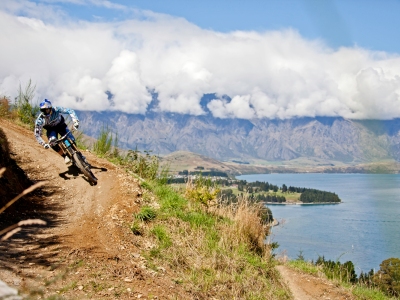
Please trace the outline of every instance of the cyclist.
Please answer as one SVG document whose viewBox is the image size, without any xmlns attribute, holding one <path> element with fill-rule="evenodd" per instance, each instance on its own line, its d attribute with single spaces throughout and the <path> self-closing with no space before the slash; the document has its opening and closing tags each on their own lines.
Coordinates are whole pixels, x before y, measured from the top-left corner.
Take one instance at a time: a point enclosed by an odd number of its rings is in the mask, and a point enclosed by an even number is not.
<svg viewBox="0 0 400 300">
<path fill-rule="evenodd" d="M 70 163 L 69 157 L 64 154 L 61 148 L 57 145 L 52 145 L 53 141 L 57 140 L 57 135 L 59 134 L 62 136 L 68 133 L 74 141 L 74 137 L 68 128 L 66 123 L 62 114 L 69 114 L 72 119 L 74 128 L 78 130 L 79 124 L 79 120 L 74 110 L 62 107 L 53 107 L 51 103 L 48 99 L 44 99 L 39 105 L 41 113 L 36 120 L 34 133 L 37 141 L 46 149 L 51 148 L 58 153 L 63 157 L 66 164 Z M 42 138 L 42 128 L 46 129 L 47 133 L 48 143 L 45 142 Z"/>
</svg>

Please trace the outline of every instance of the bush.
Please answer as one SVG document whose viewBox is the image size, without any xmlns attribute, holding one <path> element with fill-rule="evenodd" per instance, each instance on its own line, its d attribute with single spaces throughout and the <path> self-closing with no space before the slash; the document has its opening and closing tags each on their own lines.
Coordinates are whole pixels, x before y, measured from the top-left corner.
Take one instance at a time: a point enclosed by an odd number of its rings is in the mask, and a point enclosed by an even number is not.
<svg viewBox="0 0 400 300">
<path fill-rule="evenodd" d="M 213 200 L 215 200 L 218 195 L 220 191 L 216 186 L 216 185 L 212 183 L 210 179 L 203 178 L 200 173 L 200 176 L 194 180 L 188 180 L 186 187 L 185 197 L 189 198 L 188 199 L 201 204 L 208 208 Z"/>
</svg>

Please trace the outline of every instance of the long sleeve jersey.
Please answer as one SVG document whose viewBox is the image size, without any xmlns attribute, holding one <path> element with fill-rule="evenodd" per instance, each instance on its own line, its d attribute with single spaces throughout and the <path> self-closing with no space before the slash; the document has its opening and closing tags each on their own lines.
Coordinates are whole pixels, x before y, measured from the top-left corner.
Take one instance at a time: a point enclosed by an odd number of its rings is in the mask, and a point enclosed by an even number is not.
<svg viewBox="0 0 400 300">
<path fill-rule="evenodd" d="M 35 129 L 34 131 L 36 139 L 40 145 L 44 145 L 45 141 L 41 138 L 43 128 L 52 130 L 51 128 L 63 123 L 65 123 L 64 118 L 61 114 L 69 114 L 71 117 L 73 122 L 80 122 L 74 110 L 62 107 L 53 107 L 50 115 L 46 116 L 42 113 L 38 116 L 35 122 Z"/>
</svg>

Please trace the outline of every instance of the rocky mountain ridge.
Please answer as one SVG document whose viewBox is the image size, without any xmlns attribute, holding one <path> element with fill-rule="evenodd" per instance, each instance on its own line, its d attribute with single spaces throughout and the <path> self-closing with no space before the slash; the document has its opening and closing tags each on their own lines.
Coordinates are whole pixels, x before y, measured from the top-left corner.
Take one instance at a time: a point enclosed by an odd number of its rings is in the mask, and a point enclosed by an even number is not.
<svg viewBox="0 0 400 300">
<path fill-rule="evenodd" d="M 124 148 L 144 150 L 151 150 L 156 154 L 163 155 L 182 150 L 201 154 L 222 161 L 230 161 L 234 160 L 245 161 L 287 161 L 302 158 L 349 163 L 359 163 L 383 160 L 400 160 L 400 119 L 384 121 L 374 120 L 352 120 L 331 117 L 301 118 L 283 120 L 259 119 L 252 120 L 236 119 L 223 119 L 215 118 L 209 115 L 196 116 L 167 113 L 150 112 L 145 115 L 136 115 L 119 112 L 106 112 L 78 111 L 83 130 L 88 136 L 97 137 L 102 126 L 109 126 L 112 132 L 118 133 L 119 145 Z"/>
</svg>

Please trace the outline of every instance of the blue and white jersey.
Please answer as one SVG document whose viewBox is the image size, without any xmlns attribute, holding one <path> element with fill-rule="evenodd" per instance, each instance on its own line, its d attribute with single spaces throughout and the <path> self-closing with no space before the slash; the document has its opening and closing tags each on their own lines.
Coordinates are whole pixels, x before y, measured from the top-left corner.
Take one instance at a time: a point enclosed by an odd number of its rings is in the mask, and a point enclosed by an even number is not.
<svg viewBox="0 0 400 300">
<path fill-rule="evenodd" d="M 63 123 L 65 123 L 64 118 L 61 114 L 69 114 L 71 117 L 73 122 L 80 122 L 74 110 L 62 107 L 53 107 L 50 115 L 45 116 L 42 112 L 35 121 L 35 131 L 34 129 L 36 139 L 40 145 L 44 145 L 45 141 L 41 138 L 43 127 L 47 130 L 51 130 L 51 128 Z"/>
</svg>

